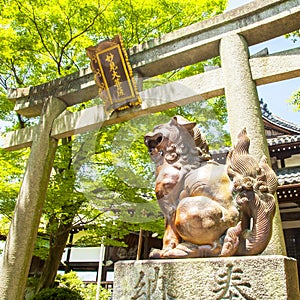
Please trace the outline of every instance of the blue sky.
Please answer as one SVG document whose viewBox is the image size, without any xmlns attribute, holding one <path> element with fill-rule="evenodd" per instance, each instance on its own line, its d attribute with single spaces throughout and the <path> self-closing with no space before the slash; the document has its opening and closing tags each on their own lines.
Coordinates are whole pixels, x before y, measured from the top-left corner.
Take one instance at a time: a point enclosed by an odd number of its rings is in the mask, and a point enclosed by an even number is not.
<svg viewBox="0 0 300 300">
<path fill-rule="evenodd" d="M 269 110 L 274 114 L 290 122 L 300 125 L 300 112 L 294 112 L 292 107 L 287 103 L 287 99 L 289 99 L 294 92 L 300 89 L 300 78 L 294 78 L 296 79 L 282 81 L 275 83 L 259 86 L 258 89 L 259 98 L 263 98 L 264 102 L 267 103 Z M 267 47 L 269 51 L 269 53 L 273 53 L 293 48 L 300 46 L 300 41 L 294 43 L 290 40 L 283 37 L 278 37 L 278 38 L 250 47 L 250 54 L 255 53 Z M 254 1 L 252 0 L 229 0 L 229 2 L 227 10 L 230 10 L 245 4 Z"/>
</svg>

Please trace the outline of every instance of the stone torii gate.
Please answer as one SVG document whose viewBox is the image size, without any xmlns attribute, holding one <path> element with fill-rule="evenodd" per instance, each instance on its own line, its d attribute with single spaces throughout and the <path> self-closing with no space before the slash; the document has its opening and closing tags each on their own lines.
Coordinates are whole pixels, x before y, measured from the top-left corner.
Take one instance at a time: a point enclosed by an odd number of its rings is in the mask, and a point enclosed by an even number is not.
<svg viewBox="0 0 300 300">
<path fill-rule="evenodd" d="M 245 126 L 252 143 L 249 152 L 258 159 L 264 154 L 269 157 L 256 86 L 300 76 L 300 48 L 263 56 L 249 57 L 248 47 L 291 32 L 300 28 L 300 0 L 257 0 L 237 9 L 178 30 L 130 49 L 129 54 L 131 65 L 138 81 L 182 67 L 220 55 L 223 67 L 140 92 L 143 101 L 142 105 L 123 112 L 117 112 L 107 119 L 103 106 L 99 105 L 73 113 L 65 111 L 67 107 L 95 98 L 98 93 L 93 74 L 89 68 L 39 86 L 11 90 L 8 96 L 15 104 L 15 111 L 26 117 L 40 116 L 39 124 L 12 132 L 7 134 L 4 144 L 4 149 L 13 150 L 31 146 L 31 151 L 6 244 L 1 264 L 0 285 L 0 299 L 11 300 L 22 299 L 30 266 L 30 260 L 33 250 L 48 183 L 57 145 L 59 139 L 151 113 L 221 95 L 226 94 L 230 133 L 234 144 L 238 131 Z M 277 207 L 272 239 L 264 254 L 286 254 L 278 207 Z M 19 219 L 26 219 L 25 224 L 20 224 Z M 188 87 L 183 92 L 182 86 Z"/>
</svg>

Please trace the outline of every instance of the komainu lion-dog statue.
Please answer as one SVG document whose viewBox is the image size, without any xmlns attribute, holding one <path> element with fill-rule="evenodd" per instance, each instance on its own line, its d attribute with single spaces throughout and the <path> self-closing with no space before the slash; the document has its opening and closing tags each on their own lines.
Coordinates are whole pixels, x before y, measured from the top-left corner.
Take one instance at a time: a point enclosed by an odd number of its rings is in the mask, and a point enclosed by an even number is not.
<svg viewBox="0 0 300 300">
<path fill-rule="evenodd" d="M 152 132 L 145 135 L 144 140 L 152 160 L 156 166 L 156 183 L 155 190 L 158 202 L 165 218 L 165 230 L 162 250 L 155 249 L 150 254 L 150 258 L 175 258 L 243 255 L 253 255 L 261 253 L 266 247 L 271 237 L 272 231 L 272 222 L 275 210 L 275 200 L 273 195 L 277 187 L 277 177 L 267 163 L 266 156 L 259 163 L 248 153 L 250 142 L 245 129 L 240 132 L 237 143 L 228 155 L 226 165 L 222 165 L 212 160 L 209 151 L 206 140 L 195 123 L 191 122 L 180 116 L 175 116 L 168 123 L 157 126 Z"/>
</svg>

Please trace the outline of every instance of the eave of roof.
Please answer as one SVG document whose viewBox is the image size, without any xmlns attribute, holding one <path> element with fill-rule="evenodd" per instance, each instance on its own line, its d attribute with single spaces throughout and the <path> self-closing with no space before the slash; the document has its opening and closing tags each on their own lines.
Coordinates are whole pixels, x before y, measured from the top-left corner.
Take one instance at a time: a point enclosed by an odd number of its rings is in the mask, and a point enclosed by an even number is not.
<svg viewBox="0 0 300 300">
<path fill-rule="evenodd" d="M 289 168 L 279 169 L 275 170 L 276 174 L 277 174 L 279 186 L 291 184 L 296 184 L 300 182 L 300 167 L 292 167 L 294 168 Z"/>
<path fill-rule="evenodd" d="M 284 145 L 294 143 L 300 143 L 300 135 L 283 135 L 281 136 L 280 136 L 272 138 L 268 138 L 267 141 L 269 146 L 280 145 Z"/>
<path fill-rule="evenodd" d="M 268 138 L 267 141 L 269 148 L 271 148 L 281 146 L 278 148 L 287 148 L 283 151 L 288 150 L 286 151 L 293 150 L 298 151 L 300 146 L 300 134 L 298 135 L 285 135 L 279 136 L 272 138 Z M 228 152 L 233 148 L 231 147 L 223 147 L 217 150 L 210 150 L 211 155 L 214 157 L 227 156 Z"/>
<path fill-rule="evenodd" d="M 300 126 L 283 119 L 275 115 L 271 112 L 269 110 L 266 103 L 263 102 L 263 98 L 262 100 L 261 98 L 260 103 L 262 114 L 262 116 L 265 122 L 277 129 L 280 130 L 280 129 L 287 133 L 287 131 L 291 134 L 300 134 Z"/>
</svg>

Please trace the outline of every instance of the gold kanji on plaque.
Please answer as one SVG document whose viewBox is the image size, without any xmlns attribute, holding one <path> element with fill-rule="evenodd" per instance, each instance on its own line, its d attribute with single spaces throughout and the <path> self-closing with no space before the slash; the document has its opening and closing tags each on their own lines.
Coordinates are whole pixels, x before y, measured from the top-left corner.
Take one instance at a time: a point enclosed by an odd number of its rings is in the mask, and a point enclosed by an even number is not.
<svg viewBox="0 0 300 300">
<path fill-rule="evenodd" d="M 112 39 L 101 42 L 97 45 L 86 48 L 86 52 L 91 61 L 91 68 L 94 74 L 96 84 L 99 88 L 99 95 L 105 102 L 105 108 L 108 113 L 110 113 L 116 110 L 123 110 L 132 106 L 141 105 L 141 99 L 138 93 L 136 85 L 128 58 L 126 50 L 124 47 L 120 34 Z"/>
</svg>

